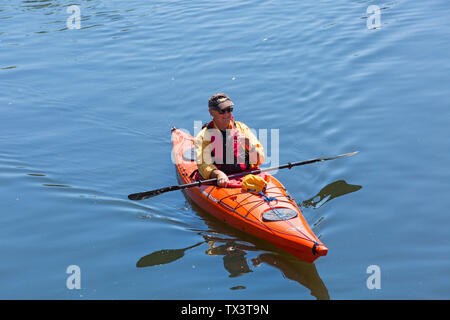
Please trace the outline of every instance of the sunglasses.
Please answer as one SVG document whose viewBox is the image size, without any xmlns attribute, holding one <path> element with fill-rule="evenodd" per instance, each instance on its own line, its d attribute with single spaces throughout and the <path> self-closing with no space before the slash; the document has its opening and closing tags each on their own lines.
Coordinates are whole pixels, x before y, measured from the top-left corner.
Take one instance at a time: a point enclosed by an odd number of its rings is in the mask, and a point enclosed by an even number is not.
<svg viewBox="0 0 450 320">
<path fill-rule="evenodd" d="M 217 108 L 216 110 L 218 113 L 222 115 L 222 114 L 229 113 L 233 112 L 233 107 L 227 107 L 229 108 L 218 110 Z"/>
</svg>

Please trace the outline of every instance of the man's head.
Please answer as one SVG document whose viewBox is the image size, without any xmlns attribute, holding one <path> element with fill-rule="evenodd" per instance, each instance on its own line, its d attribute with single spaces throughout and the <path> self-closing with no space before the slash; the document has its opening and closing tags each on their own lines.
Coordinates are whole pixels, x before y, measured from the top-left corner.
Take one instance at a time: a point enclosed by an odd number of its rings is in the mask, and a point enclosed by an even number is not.
<svg viewBox="0 0 450 320">
<path fill-rule="evenodd" d="M 228 125 L 232 117 L 232 113 L 234 104 L 231 100 L 226 94 L 222 93 L 217 93 L 209 98 L 208 104 L 210 113 L 214 121 L 219 128 L 219 129 L 223 130 L 228 127 Z"/>
<path fill-rule="evenodd" d="M 222 93 L 216 93 L 210 97 L 208 103 L 209 109 L 213 109 L 217 111 L 220 111 L 234 106 L 233 102 L 231 100 L 226 94 Z"/>
</svg>

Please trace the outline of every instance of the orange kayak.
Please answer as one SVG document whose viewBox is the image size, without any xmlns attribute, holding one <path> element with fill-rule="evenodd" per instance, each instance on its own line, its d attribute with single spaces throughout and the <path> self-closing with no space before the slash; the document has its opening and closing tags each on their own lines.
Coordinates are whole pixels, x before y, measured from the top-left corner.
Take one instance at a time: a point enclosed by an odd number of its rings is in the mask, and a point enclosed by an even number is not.
<svg viewBox="0 0 450 320">
<path fill-rule="evenodd" d="M 236 185 L 240 181 L 234 181 L 234 187 L 223 188 L 213 185 L 202 185 L 185 189 L 185 193 L 192 201 L 217 218 L 234 227 L 247 233 L 269 242 L 303 260 L 311 263 L 321 256 L 325 256 L 328 250 L 315 235 L 309 226 L 296 203 L 281 183 L 272 175 L 265 173 L 261 173 L 267 182 L 265 195 L 246 192 Z M 194 137 L 180 129 L 172 128 L 173 156 L 176 167 L 177 178 L 180 184 L 187 184 L 195 181 L 197 166 L 194 156 Z"/>
</svg>

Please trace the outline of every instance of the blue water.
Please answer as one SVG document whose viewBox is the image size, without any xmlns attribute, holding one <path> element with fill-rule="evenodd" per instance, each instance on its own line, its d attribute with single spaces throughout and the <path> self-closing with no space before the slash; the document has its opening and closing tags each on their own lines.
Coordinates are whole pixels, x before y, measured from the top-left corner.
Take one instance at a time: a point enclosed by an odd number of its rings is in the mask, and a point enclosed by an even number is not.
<svg viewBox="0 0 450 320">
<path fill-rule="evenodd" d="M 450 299 L 450 239 L 448 229 L 450 143 L 449 139 L 450 63 L 450 6 L 448 1 L 247 1 L 11 1 L 0 3 L 0 256 L 0 299 Z M 228 227 L 186 200 L 181 192 L 173 192 L 139 202 L 128 201 L 127 194 L 177 184 L 171 153 L 170 127 L 174 126 L 194 132 L 194 121 L 208 122 L 207 99 L 216 92 L 226 92 L 236 104 L 234 116 L 256 130 L 279 131 L 279 148 L 266 147 L 269 157 L 273 150 L 280 164 L 359 150 L 354 157 L 280 171 L 275 174 L 301 206 L 304 216 L 330 252 L 310 265 L 264 242 Z M 81 272 L 81 289 L 67 288 L 68 266 L 77 264 Z M 80 29 L 68 29 L 68 5 L 78 5 L 81 14 Z M 367 27 L 369 5 L 380 6 L 380 25 L 373 30 Z M 381 275 L 380 288 L 369 289 L 367 267 L 377 265 Z M 164 249 L 171 249 L 170 262 L 154 259 Z"/>
</svg>

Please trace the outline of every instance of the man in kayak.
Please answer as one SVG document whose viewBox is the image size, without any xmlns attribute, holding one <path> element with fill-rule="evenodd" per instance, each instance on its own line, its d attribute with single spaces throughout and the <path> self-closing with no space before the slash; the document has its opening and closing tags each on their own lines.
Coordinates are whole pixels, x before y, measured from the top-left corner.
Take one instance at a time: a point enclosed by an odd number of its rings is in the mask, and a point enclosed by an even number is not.
<svg viewBox="0 0 450 320">
<path fill-rule="evenodd" d="M 195 139 L 195 147 L 196 159 L 200 175 L 205 179 L 218 178 L 217 184 L 221 187 L 225 187 L 229 181 L 227 175 L 236 173 L 251 169 L 257 168 L 260 164 L 264 162 L 264 151 L 262 146 L 258 140 L 250 130 L 244 123 L 238 121 L 234 121 L 232 114 L 234 105 L 230 98 L 225 93 L 218 93 L 210 97 L 208 102 L 209 112 L 213 120 L 204 126 Z"/>
</svg>

